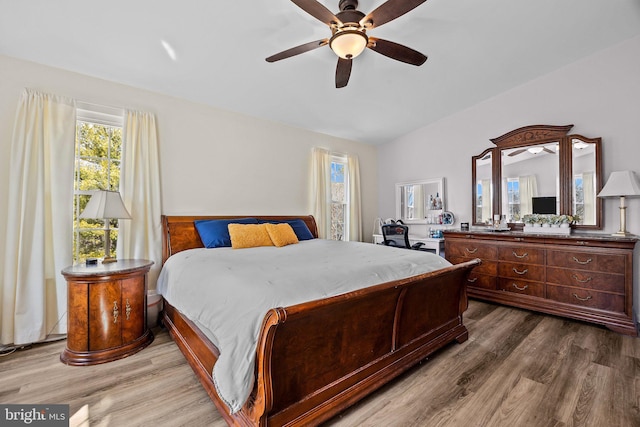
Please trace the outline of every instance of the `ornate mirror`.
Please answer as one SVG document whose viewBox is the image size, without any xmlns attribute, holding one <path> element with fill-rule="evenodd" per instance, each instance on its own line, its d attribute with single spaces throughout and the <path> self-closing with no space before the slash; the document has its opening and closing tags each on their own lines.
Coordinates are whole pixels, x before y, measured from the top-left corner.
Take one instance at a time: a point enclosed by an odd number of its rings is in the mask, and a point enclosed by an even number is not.
<svg viewBox="0 0 640 427">
<path fill-rule="evenodd" d="M 492 140 L 496 147 L 485 150 L 482 154 L 472 157 L 473 225 L 489 224 L 495 215 L 504 216 L 512 226 L 519 227 L 524 215 L 532 213 L 578 215 L 580 219 L 576 228 L 600 229 L 602 222 L 602 200 L 596 197 L 602 186 L 601 157 L 601 138 L 590 139 L 579 135 L 567 135 L 573 125 L 561 126 L 535 125 L 517 129 Z"/>
<path fill-rule="evenodd" d="M 444 178 L 437 178 L 428 180 L 400 183 L 396 184 L 396 218 L 400 219 L 406 222 L 426 222 L 430 216 L 441 214 L 445 208 Z"/>
</svg>

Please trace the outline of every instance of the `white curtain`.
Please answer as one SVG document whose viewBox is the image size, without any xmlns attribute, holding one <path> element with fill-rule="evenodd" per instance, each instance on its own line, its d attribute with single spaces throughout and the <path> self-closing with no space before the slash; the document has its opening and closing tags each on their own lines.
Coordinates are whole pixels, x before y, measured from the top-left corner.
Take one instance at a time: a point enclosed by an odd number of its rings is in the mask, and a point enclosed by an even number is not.
<svg viewBox="0 0 640 427">
<path fill-rule="evenodd" d="M 584 212 L 584 218 L 581 219 L 583 224 L 591 225 L 596 224 L 595 212 L 596 208 L 595 174 L 594 172 L 585 172 L 582 174 L 583 182 Z"/>
<path fill-rule="evenodd" d="M 325 149 L 314 147 L 312 153 L 312 209 L 318 228 L 318 234 L 320 238 L 329 238 L 331 234 L 331 173 L 332 153 Z M 357 156 L 347 154 L 339 157 L 346 157 L 348 194 L 347 198 L 348 210 L 348 232 L 344 240 L 361 241 L 362 237 L 361 201 L 360 180 L 359 161 Z"/>
<path fill-rule="evenodd" d="M 154 264 L 148 275 L 149 287 L 154 289 L 161 266 L 162 258 L 161 194 L 160 177 L 159 152 L 155 119 L 153 114 L 126 110 L 123 137 L 123 160 L 121 168 L 120 188 L 123 200 L 131 215 L 131 220 L 120 220 L 117 253 L 118 257 L 128 259 L 132 258 L 153 260 Z"/>
<path fill-rule="evenodd" d="M 521 217 L 525 215 L 532 214 L 533 210 L 532 205 L 532 198 L 538 196 L 537 187 L 537 181 L 535 176 L 531 175 L 529 176 L 522 176 L 518 178 L 519 180 L 520 206 Z"/>
<path fill-rule="evenodd" d="M 357 156 L 348 154 L 347 157 L 348 179 L 349 185 L 349 229 L 348 240 L 353 241 L 361 241 L 362 239 L 361 199 L 360 184 L 360 178 L 359 161 Z"/>
<path fill-rule="evenodd" d="M 319 238 L 325 239 L 331 237 L 331 153 L 327 150 L 318 147 L 314 147 L 312 153 L 312 200 L 313 212 L 317 225 Z"/>
<path fill-rule="evenodd" d="M 72 264 L 73 192 L 75 134 L 76 109 L 74 100 L 24 89 L 17 111 L 12 138 L 5 254 L 2 276 L 0 342 L 4 344 L 25 344 L 45 340 L 50 334 L 66 334 L 66 281 L 60 273 L 63 268 Z"/>
</svg>

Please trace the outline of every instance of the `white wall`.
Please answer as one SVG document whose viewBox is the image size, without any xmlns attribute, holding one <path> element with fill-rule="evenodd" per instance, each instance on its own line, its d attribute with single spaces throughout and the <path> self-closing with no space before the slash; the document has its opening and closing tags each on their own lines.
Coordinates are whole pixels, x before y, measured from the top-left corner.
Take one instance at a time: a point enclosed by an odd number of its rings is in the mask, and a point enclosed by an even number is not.
<svg viewBox="0 0 640 427">
<path fill-rule="evenodd" d="M 447 184 L 447 208 L 456 215 L 456 222 L 471 221 L 471 156 L 479 154 L 485 149 L 493 146 L 489 140 L 519 127 L 536 124 L 562 125 L 575 124 L 571 132 L 590 137 L 603 137 L 603 165 L 605 182 L 611 172 L 618 170 L 634 170 L 640 177 L 640 54 L 640 37 L 635 37 L 493 98 L 420 129 L 397 140 L 380 147 L 379 158 L 384 159 L 379 171 L 379 217 L 394 216 L 394 183 L 417 179 L 445 177 Z M 611 233 L 617 231 L 619 225 L 618 200 L 606 199 L 604 232 Z M 627 230 L 640 235 L 640 198 L 628 199 Z M 640 306 L 640 293 L 638 289 L 640 266 L 636 254 L 634 289 L 635 312 Z"/>
<path fill-rule="evenodd" d="M 377 151 L 375 147 L 282 125 L 82 75 L 15 59 L 0 55 L 0 243 L 4 241 L 7 210 L 12 202 L 8 200 L 8 173 L 12 130 L 18 101 L 22 91 L 26 87 L 91 103 L 147 111 L 156 114 L 160 143 L 163 213 L 170 214 L 311 214 L 308 192 L 311 150 L 314 145 L 345 153 L 356 153 L 360 158 L 364 230 L 368 239 L 377 208 Z M 4 245 L 0 244 L 0 264 L 4 259 Z"/>
</svg>

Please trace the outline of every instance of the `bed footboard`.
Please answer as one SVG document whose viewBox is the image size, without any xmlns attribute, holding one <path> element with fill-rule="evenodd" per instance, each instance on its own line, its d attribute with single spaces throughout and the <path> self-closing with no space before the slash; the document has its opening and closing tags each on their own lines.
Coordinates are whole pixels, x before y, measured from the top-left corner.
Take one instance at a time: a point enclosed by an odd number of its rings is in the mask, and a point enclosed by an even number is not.
<svg viewBox="0 0 640 427">
<path fill-rule="evenodd" d="M 479 264 L 481 260 L 474 260 L 429 273 L 368 288 L 321 300 L 269 311 L 264 320 L 257 350 L 255 387 L 248 401 L 240 412 L 232 415 L 218 397 L 211 379 L 211 372 L 217 356 L 217 349 L 195 327 L 168 304 L 164 315 L 165 323 L 221 413 L 230 425 L 316 425 L 330 418 L 402 373 L 432 353 L 453 341 L 464 342 L 469 335 L 461 317 L 467 306 L 465 280 L 470 270 Z"/>
</svg>

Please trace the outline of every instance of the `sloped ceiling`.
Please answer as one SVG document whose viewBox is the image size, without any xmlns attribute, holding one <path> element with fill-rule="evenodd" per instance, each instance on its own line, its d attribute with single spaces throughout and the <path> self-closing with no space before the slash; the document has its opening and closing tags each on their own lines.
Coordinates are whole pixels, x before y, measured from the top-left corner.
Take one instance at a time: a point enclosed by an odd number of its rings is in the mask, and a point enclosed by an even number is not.
<svg viewBox="0 0 640 427">
<path fill-rule="evenodd" d="M 598 51 L 640 34 L 640 0 L 430 0 L 396 20 L 370 31 L 370 35 L 404 44 L 428 55 L 429 59 L 421 68 L 394 61 L 368 50 L 356 58 L 348 87 L 340 89 L 333 87 L 337 57 L 327 46 L 275 63 L 266 63 L 265 57 L 300 44 L 329 36 L 329 29 L 288 0 L 228 1 L 198 0 L 114 0 L 107 2 L 79 0 L 0 0 L 0 54 L 44 64 L 322 133 L 372 144 L 384 143 Z M 360 0 L 359 10 L 367 13 L 382 4 L 383 0 Z M 338 0 L 320 2 L 333 12 L 338 12 Z"/>
</svg>

